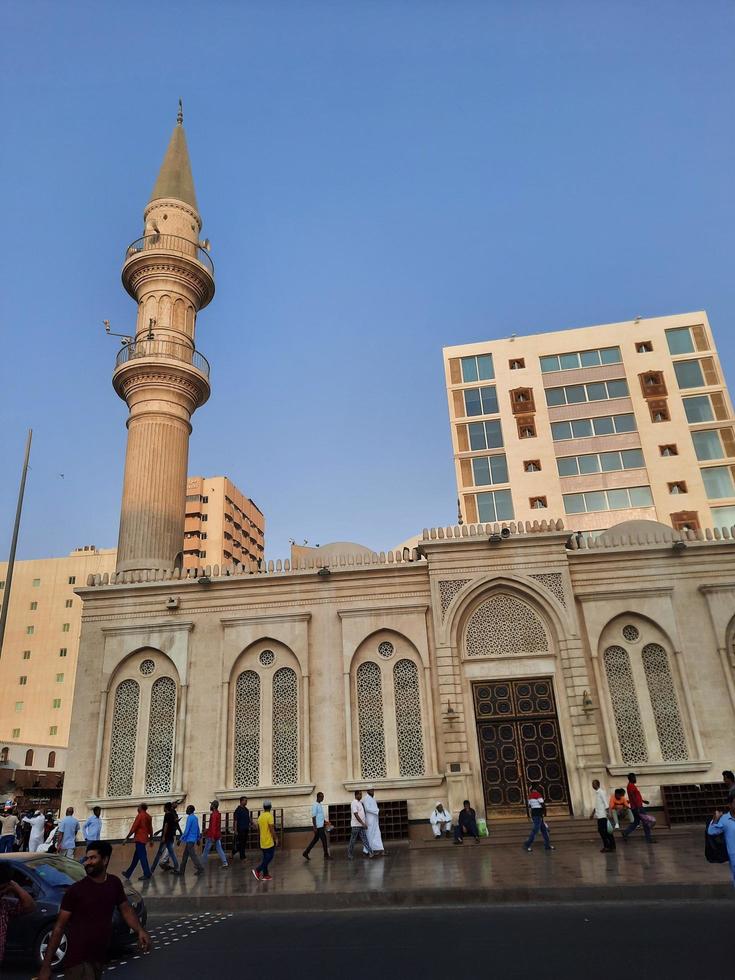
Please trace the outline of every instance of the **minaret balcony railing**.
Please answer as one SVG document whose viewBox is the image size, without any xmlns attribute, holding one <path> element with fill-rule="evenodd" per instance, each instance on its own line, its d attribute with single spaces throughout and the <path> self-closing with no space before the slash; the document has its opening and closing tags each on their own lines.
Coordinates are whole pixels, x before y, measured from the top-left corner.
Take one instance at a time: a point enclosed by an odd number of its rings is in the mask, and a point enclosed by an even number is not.
<svg viewBox="0 0 735 980">
<path fill-rule="evenodd" d="M 137 358 L 167 358 L 190 364 L 208 379 L 210 374 L 210 366 L 203 354 L 189 346 L 172 341 L 155 339 L 134 341 L 126 344 L 118 351 L 115 364 L 116 368 Z"/>
<path fill-rule="evenodd" d="M 146 251 L 161 251 L 174 253 L 194 259 L 206 267 L 213 278 L 214 276 L 214 264 L 207 251 L 197 243 L 183 237 L 169 234 L 155 233 L 141 238 L 130 244 L 126 250 L 125 259 L 127 261 Z"/>
</svg>

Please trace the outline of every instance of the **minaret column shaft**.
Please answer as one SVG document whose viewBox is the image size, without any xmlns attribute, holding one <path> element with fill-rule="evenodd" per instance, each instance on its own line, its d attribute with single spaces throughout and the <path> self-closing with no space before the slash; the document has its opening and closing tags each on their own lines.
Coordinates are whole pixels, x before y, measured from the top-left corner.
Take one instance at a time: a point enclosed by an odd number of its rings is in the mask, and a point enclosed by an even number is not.
<svg viewBox="0 0 735 980">
<path fill-rule="evenodd" d="M 117 561 L 118 572 L 160 568 L 172 569 L 182 548 L 182 531 L 184 523 L 190 425 L 182 419 L 158 413 L 131 417 L 129 423 Z"/>
</svg>

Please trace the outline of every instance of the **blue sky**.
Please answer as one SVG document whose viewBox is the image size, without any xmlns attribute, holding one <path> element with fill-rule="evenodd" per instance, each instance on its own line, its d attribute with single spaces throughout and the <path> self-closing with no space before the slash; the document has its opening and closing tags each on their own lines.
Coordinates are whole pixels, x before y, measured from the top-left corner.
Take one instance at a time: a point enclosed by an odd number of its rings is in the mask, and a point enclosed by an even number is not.
<svg viewBox="0 0 735 980">
<path fill-rule="evenodd" d="M 286 556 L 289 537 L 313 543 L 349 539 L 386 549 L 426 526 L 454 522 L 456 501 L 441 354 L 444 345 L 705 308 L 709 313 L 729 380 L 733 385 L 735 212 L 735 6 L 730 2 L 409 2 L 372 0 L 235 2 L 5 2 L 0 10 L 3 216 L 2 311 L 3 356 L 0 360 L 0 554 L 7 554 L 26 428 L 34 427 L 34 448 L 19 556 L 62 555 L 81 543 L 116 544 L 127 412 L 109 384 L 117 343 L 103 335 L 103 318 L 125 333 L 136 312 L 118 280 L 125 246 L 141 234 L 143 213 L 182 97 L 200 207 L 217 269 L 217 297 L 198 320 L 197 344 L 213 364 L 213 398 L 194 417 L 189 472 L 228 475 L 266 512 L 268 557 Z"/>
</svg>

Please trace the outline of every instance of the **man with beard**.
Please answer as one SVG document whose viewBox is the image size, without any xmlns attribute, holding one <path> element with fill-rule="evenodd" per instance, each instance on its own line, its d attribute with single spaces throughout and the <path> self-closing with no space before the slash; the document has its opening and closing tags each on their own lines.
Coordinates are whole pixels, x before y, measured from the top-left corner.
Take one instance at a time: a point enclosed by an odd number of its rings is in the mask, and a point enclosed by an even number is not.
<svg viewBox="0 0 735 980">
<path fill-rule="evenodd" d="M 51 964 L 62 937 L 67 936 L 67 951 L 64 961 L 64 976 L 70 980 L 101 980 L 112 932 L 112 913 L 117 906 L 124 922 L 137 934 L 140 949 L 146 953 L 150 947 L 150 938 L 127 900 L 120 878 L 106 872 L 113 847 L 106 841 L 93 841 L 88 844 L 84 865 L 87 877 L 69 887 L 65 893 L 37 980 L 52 980 Z"/>
</svg>

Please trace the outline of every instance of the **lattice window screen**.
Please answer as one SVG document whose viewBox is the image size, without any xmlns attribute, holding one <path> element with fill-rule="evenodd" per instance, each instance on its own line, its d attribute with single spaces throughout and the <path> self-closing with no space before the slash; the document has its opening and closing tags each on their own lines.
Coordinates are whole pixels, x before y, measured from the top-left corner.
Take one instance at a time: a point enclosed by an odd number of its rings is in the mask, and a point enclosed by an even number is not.
<svg viewBox="0 0 735 980">
<path fill-rule="evenodd" d="M 623 647 L 613 646 L 606 649 L 603 657 L 623 763 L 642 763 L 648 761 L 648 751 L 628 653 Z"/>
<path fill-rule="evenodd" d="M 261 706 L 260 677 L 255 671 L 249 670 L 240 674 L 236 682 L 235 705 L 234 758 L 234 785 L 239 788 L 258 785 L 260 770 L 260 714 Z"/>
<path fill-rule="evenodd" d="M 404 658 L 396 663 L 393 670 L 395 709 L 399 771 L 401 776 L 417 776 L 425 774 L 421 704 L 418 671 L 415 662 Z"/>
<path fill-rule="evenodd" d="M 156 680 L 151 689 L 150 711 L 145 779 L 145 793 L 154 795 L 167 793 L 171 791 L 176 719 L 176 683 L 172 678 L 163 677 Z"/>
<path fill-rule="evenodd" d="M 662 646 L 652 643 L 645 646 L 642 652 L 642 660 L 647 683 L 663 760 L 668 761 L 683 761 L 689 758 L 687 743 L 681 719 L 678 701 L 671 673 L 668 655 Z"/>
<path fill-rule="evenodd" d="M 294 784 L 298 783 L 299 761 L 298 717 L 299 713 L 298 696 L 298 680 L 294 669 L 284 667 L 277 670 L 273 676 L 273 690 L 272 777 L 273 785 Z"/>
<path fill-rule="evenodd" d="M 511 595 L 500 593 L 485 600 L 475 611 L 468 622 L 465 634 L 467 657 L 547 652 L 549 648 L 549 642 L 543 623 L 528 604 Z"/>
<path fill-rule="evenodd" d="M 132 796 L 140 694 L 140 688 L 136 681 L 129 679 L 121 682 L 115 691 L 113 712 L 111 726 L 111 737 L 107 789 L 107 796 L 112 797 Z"/>
<path fill-rule="evenodd" d="M 363 778 L 378 778 L 387 776 L 381 675 L 379 666 L 373 662 L 365 662 L 358 668 L 356 676 L 361 773 Z"/>
</svg>

